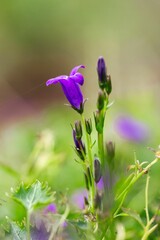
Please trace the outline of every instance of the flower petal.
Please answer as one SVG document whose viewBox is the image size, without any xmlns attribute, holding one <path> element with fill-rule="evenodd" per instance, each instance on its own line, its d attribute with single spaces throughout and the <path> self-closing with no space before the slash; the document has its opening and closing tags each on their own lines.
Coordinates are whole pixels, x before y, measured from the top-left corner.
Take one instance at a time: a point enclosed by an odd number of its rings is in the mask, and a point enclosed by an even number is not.
<svg viewBox="0 0 160 240">
<path fill-rule="evenodd" d="M 148 139 L 149 135 L 149 130 L 147 126 L 141 122 L 140 122 L 133 118 L 129 116 L 122 116 L 124 115 L 120 116 L 116 119 L 115 126 L 116 130 L 121 137 L 129 141 L 140 142 L 142 142 Z"/>
<path fill-rule="evenodd" d="M 60 80 L 60 82 L 62 86 L 64 93 L 66 97 L 72 106 L 78 109 L 80 109 L 80 106 L 83 101 L 83 96 L 79 87 L 77 83 L 75 83 L 75 81 L 71 79 L 67 80 L 68 81 L 64 80 Z"/>
<path fill-rule="evenodd" d="M 71 79 L 75 81 L 77 83 L 81 85 L 83 85 L 84 81 L 84 78 L 82 74 L 81 73 L 77 73 L 72 76 L 69 76 L 69 79 Z"/>
<path fill-rule="evenodd" d="M 61 81 L 61 80 L 65 80 L 65 82 L 68 78 L 68 76 L 64 75 L 59 76 L 48 80 L 47 79 L 46 86 L 52 85 L 50 84 L 55 84 Z"/>
<path fill-rule="evenodd" d="M 85 68 L 85 66 L 84 65 L 80 65 L 75 67 L 74 67 L 70 73 L 70 76 L 72 76 L 76 74 L 80 67 L 81 68 Z"/>
</svg>

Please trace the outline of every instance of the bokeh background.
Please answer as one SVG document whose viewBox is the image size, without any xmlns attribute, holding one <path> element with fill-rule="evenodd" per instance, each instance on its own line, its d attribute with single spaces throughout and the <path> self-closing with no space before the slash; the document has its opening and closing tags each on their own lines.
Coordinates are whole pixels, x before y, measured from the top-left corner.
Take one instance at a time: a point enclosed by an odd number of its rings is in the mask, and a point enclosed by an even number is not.
<svg viewBox="0 0 160 240">
<path fill-rule="evenodd" d="M 72 190 L 77 186 L 82 187 L 83 181 L 78 166 L 74 161 L 72 137 L 70 123 L 77 119 L 78 115 L 64 105 L 66 100 L 59 85 L 47 87 L 45 85 L 46 80 L 52 77 L 63 74 L 67 75 L 74 66 L 81 64 L 85 65 L 86 69 L 82 70 L 85 77 L 85 84 L 83 88 L 84 96 L 89 99 L 86 105 L 86 116 L 92 114 L 91 109 L 95 110 L 98 83 L 97 82 L 96 65 L 98 57 L 102 55 L 106 60 L 108 73 L 112 75 L 113 91 L 111 98 L 114 102 L 114 105 L 107 115 L 105 138 L 116 142 L 117 156 L 117 161 L 132 162 L 134 158 L 134 151 L 136 151 L 138 159 L 142 161 L 153 159 L 153 153 L 147 150 L 148 146 L 157 148 L 160 143 L 159 121 L 160 117 L 160 99 L 159 95 L 160 85 L 160 13 L 160 0 L 101 0 L 97 1 L 81 0 L 22 0 L 0 0 L 0 6 L 0 137 L 0 162 L 7 164 L 16 169 L 26 163 L 37 140 L 37 135 L 44 129 L 50 129 L 54 134 L 55 150 L 56 154 L 63 153 L 63 167 L 52 169 L 49 181 L 55 189 L 64 189 L 68 187 Z M 145 125 L 149 132 L 149 139 L 140 143 L 129 141 L 118 134 L 114 127 L 115 120 L 122 115 L 128 116 Z M 17 182 L 2 168 L 0 172 L 1 178 L 6 180 L 0 182 L 0 193 L 3 199 L 4 193 Z M 153 185 L 158 181 L 160 166 L 154 170 Z M 73 181 L 73 168 L 79 177 Z M 157 191 L 157 188 L 152 188 L 152 191 Z"/>
</svg>

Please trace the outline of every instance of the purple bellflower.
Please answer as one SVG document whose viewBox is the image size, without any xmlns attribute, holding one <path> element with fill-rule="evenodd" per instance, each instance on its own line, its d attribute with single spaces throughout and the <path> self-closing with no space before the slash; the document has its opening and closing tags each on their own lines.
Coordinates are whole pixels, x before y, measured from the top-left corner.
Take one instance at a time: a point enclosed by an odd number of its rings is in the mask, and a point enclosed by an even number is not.
<svg viewBox="0 0 160 240">
<path fill-rule="evenodd" d="M 146 125 L 140 122 L 129 116 L 121 116 L 119 117 L 118 117 L 115 123 L 115 127 L 118 134 L 123 138 L 129 141 L 138 142 L 142 142 L 148 139 L 149 135 L 149 130 Z"/>
<path fill-rule="evenodd" d="M 80 113 L 84 112 L 83 111 L 83 96 L 81 91 L 79 85 L 83 85 L 84 81 L 84 78 L 82 74 L 78 72 L 79 68 L 85 68 L 85 66 L 81 65 L 74 67 L 70 73 L 70 75 L 69 76 L 63 75 L 50 79 L 46 82 L 46 86 L 48 86 L 52 84 L 60 83 L 62 87 L 64 93 L 67 99 L 73 108 Z"/>
</svg>

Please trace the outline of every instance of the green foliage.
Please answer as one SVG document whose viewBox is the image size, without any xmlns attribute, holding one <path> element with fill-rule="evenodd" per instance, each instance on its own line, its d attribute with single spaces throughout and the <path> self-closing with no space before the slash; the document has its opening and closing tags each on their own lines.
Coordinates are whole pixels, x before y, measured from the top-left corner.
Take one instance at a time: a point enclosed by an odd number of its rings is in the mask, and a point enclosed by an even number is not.
<svg viewBox="0 0 160 240">
<path fill-rule="evenodd" d="M 12 199 L 22 205 L 26 210 L 30 212 L 37 207 L 42 205 L 46 205 L 54 201 L 53 194 L 50 193 L 50 188 L 49 190 L 48 186 L 43 185 L 37 180 L 32 184 L 28 186 L 25 186 L 22 182 L 20 185 L 16 190 L 13 190 L 13 192 L 11 196 Z"/>
<path fill-rule="evenodd" d="M 10 221 L 11 228 L 11 232 L 13 239 L 14 240 L 26 240 L 27 238 L 26 237 L 26 233 L 25 229 L 23 229 L 14 222 L 12 221 Z"/>
</svg>

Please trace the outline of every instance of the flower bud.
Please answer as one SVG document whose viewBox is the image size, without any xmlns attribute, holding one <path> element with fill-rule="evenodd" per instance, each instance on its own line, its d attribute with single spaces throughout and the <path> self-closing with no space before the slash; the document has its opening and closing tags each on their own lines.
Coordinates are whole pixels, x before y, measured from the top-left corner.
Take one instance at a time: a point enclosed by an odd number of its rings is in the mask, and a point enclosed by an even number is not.
<svg viewBox="0 0 160 240">
<path fill-rule="evenodd" d="M 115 155 L 115 144 L 111 141 L 110 141 L 106 144 L 107 154 L 108 156 L 113 159 Z"/>
<path fill-rule="evenodd" d="M 95 158 L 94 163 L 94 178 L 96 183 L 98 183 L 102 175 L 101 170 L 101 165 L 99 159 Z"/>
<path fill-rule="evenodd" d="M 101 89 L 98 94 L 97 105 L 98 110 L 102 110 L 104 106 L 105 100 L 106 96 L 105 98 L 105 94 Z"/>
<path fill-rule="evenodd" d="M 111 76 L 109 75 L 108 74 L 106 84 L 106 88 L 105 88 L 108 95 L 111 93 L 112 89 Z"/>
<path fill-rule="evenodd" d="M 89 190 L 89 185 L 88 178 L 86 174 L 84 174 L 85 181 L 87 190 Z"/>
<path fill-rule="evenodd" d="M 75 129 L 76 139 L 79 140 L 82 138 L 82 128 L 81 121 L 76 121 L 75 124 Z"/>
<path fill-rule="evenodd" d="M 97 110 L 94 114 L 95 124 L 96 129 L 98 133 L 102 133 L 103 131 L 104 122 L 104 118 L 102 114 L 98 111 Z"/>
<path fill-rule="evenodd" d="M 78 156 L 84 161 L 85 159 L 86 149 L 85 151 L 85 146 L 82 141 L 81 139 L 77 139 L 76 137 L 76 133 L 74 129 L 73 130 L 73 137 L 75 145 L 75 150 Z"/>
<path fill-rule="evenodd" d="M 91 118 L 87 119 L 85 119 L 85 124 L 87 133 L 90 135 L 92 131 L 92 125 Z"/>
<path fill-rule="evenodd" d="M 95 208 L 97 209 L 101 209 L 102 201 L 102 197 L 97 191 L 96 196 L 94 200 L 95 202 Z"/>
<path fill-rule="evenodd" d="M 97 70 L 99 82 L 99 85 L 101 89 L 104 89 L 106 84 L 107 78 L 106 69 L 106 65 L 103 57 L 100 57 L 98 60 L 97 66 Z"/>
</svg>

